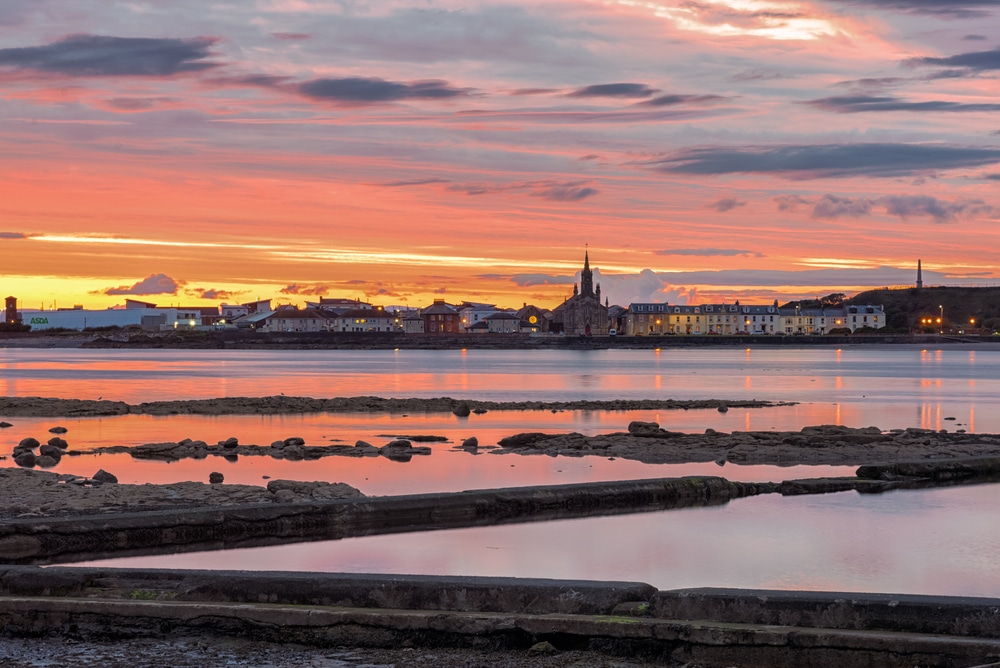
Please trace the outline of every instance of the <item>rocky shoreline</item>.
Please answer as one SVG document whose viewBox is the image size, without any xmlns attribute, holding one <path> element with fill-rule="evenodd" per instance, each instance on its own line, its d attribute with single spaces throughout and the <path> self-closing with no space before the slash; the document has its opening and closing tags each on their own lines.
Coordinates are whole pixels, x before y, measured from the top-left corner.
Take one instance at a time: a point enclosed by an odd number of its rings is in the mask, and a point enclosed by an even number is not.
<svg viewBox="0 0 1000 668">
<path fill-rule="evenodd" d="M 729 433 L 708 429 L 702 433 L 671 432 L 660 428 L 657 423 L 633 421 L 626 431 L 589 436 L 578 433 L 520 433 L 500 439 L 497 444 L 482 444 L 474 436 L 452 446 L 450 450 L 478 454 L 576 457 L 595 456 L 626 459 L 649 464 L 678 464 L 713 462 L 717 464 L 790 466 L 797 465 L 887 465 L 899 462 L 944 462 L 959 459 L 1000 456 L 1000 434 L 974 434 L 913 428 L 884 431 L 877 427 L 855 428 L 832 425 L 810 426 L 798 431 L 736 431 Z M 175 442 L 148 443 L 132 446 L 116 445 L 83 450 L 62 450 L 52 444 L 63 439 L 55 438 L 40 447 L 35 439 L 26 439 L 14 448 L 15 462 L 22 466 L 55 467 L 61 456 L 127 454 L 136 459 L 171 461 L 220 457 L 233 461 L 248 456 L 290 460 L 312 460 L 333 456 L 356 457 L 382 457 L 405 462 L 416 456 L 432 456 L 434 449 L 413 442 L 448 442 L 446 437 L 427 435 L 384 435 L 389 441 L 379 446 L 360 440 L 353 445 L 308 445 L 303 438 L 291 437 L 265 445 L 241 443 L 236 436 L 214 444 L 188 438 Z"/>
<path fill-rule="evenodd" d="M 262 397 L 234 397 L 188 400 L 158 401 L 130 404 L 120 401 L 30 397 L 0 397 L 0 417 L 96 417 L 132 414 L 163 415 L 251 415 L 327 413 L 453 413 L 463 417 L 473 413 L 481 414 L 490 411 L 571 411 L 578 410 L 601 411 L 670 410 L 757 408 L 795 405 L 797 402 L 778 402 L 732 399 L 682 400 L 649 400 L 508 401 L 504 402 L 459 399 L 447 397 L 429 398 L 385 398 L 372 396 L 317 398 L 279 395 Z"/>
</svg>

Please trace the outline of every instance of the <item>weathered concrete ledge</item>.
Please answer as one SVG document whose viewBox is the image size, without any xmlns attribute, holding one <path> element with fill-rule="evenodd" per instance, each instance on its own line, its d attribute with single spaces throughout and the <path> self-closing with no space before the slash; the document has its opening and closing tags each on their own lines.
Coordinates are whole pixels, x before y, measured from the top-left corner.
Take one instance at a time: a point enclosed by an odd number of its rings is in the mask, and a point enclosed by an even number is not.
<svg viewBox="0 0 1000 668">
<path fill-rule="evenodd" d="M 597 653 L 658 659 L 674 665 L 687 661 L 703 666 L 855 668 L 967 667 L 995 662 L 1000 658 L 1000 603 L 999 599 L 710 589 L 661 591 L 643 583 L 367 575 L 222 572 L 161 570 L 9 567 L 0 574 L 0 627 L 5 637 L 70 637 L 83 640 L 146 638 L 196 634 L 229 635 L 316 646 L 395 647 L 402 646 L 522 649 L 547 641 L 557 650 L 589 650 Z"/>
<path fill-rule="evenodd" d="M 78 561 L 113 555 L 217 549 L 312 540 L 329 540 L 355 536 L 543 520 L 723 504 L 734 498 L 774 491 L 775 484 L 736 483 L 717 477 L 688 477 L 632 481 L 604 482 L 311 502 L 252 504 L 95 516 L 13 519 L 0 522 L 0 561 L 8 563 L 40 563 Z"/>
</svg>

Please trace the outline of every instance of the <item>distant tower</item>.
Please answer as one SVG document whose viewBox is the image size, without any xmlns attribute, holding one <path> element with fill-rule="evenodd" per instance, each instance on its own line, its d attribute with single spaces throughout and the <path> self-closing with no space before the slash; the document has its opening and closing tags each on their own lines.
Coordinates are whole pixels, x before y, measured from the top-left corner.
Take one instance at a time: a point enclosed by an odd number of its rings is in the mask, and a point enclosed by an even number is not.
<svg viewBox="0 0 1000 668">
<path fill-rule="evenodd" d="M 17 301 L 16 297 L 10 296 L 5 299 L 5 315 L 4 322 L 11 324 L 19 323 L 20 319 L 17 309 Z"/>
<path fill-rule="evenodd" d="M 593 273 L 589 264 L 589 250 L 585 252 L 585 262 L 584 267 L 581 273 L 580 292 L 583 295 L 594 295 Z"/>
<path fill-rule="evenodd" d="M 921 261 L 922 260 L 918 259 L 918 265 L 916 283 L 916 289 L 921 290 L 923 286 Z"/>
</svg>

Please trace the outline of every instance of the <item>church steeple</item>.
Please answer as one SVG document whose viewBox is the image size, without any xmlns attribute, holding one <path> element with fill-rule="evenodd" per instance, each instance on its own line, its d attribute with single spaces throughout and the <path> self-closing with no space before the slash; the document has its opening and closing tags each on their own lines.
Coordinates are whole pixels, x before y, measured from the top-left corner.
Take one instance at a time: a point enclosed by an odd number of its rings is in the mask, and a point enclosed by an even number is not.
<svg viewBox="0 0 1000 668">
<path fill-rule="evenodd" d="M 593 273 L 589 264 L 589 248 L 585 252 L 585 262 L 584 267 L 581 273 L 580 292 L 583 295 L 594 295 Z"/>
</svg>

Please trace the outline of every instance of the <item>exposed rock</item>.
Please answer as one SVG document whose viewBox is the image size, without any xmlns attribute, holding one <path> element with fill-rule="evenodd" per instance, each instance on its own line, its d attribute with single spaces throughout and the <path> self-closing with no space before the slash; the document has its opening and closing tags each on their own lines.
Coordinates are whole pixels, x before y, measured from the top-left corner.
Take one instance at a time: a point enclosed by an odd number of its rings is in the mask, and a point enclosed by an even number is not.
<svg viewBox="0 0 1000 668">
<path fill-rule="evenodd" d="M 148 443 L 131 448 L 129 452 L 133 458 L 171 461 L 187 458 L 203 458 L 207 456 L 207 445 L 202 441 L 193 441 L 189 439 L 179 442 Z"/>
<path fill-rule="evenodd" d="M 428 447 L 413 447 L 409 440 L 400 439 L 391 442 L 378 449 L 379 454 L 395 461 L 409 461 L 413 455 L 430 455 L 432 450 Z"/>
<path fill-rule="evenodd" d="M 462 417 L 468 417 L 471 412 L 471 408 L 467 402 L 461 402 L 454 408 L 452 412 L 455 416 Z"/>
<path fill-rule="evenodd" d="M 577 456 L 593 455 L 628 459 L 650 463 L 716 462 L 720 464 L 764 464 L 779 465 L 802 464 L 851 465 L 927 460 L 931 462 L 958 458 L 1000 456 L 1000 435 L 941 433 L 935 431 L 910 429 L 884 433 L 876 427 L 852 428 L 836 425 L 824 425 L 807 427 L 797 432 L 718 432 L 710 429 L 703 434 L 664 431 L 653 423 L 632 423 L 629 433 L 616 433 L 596 435 L 527 433 L 501 439 L 496 453 L 536 454 L 542 452 L 552 455 Z"/>
<path fill-rule="evenodd" d="M 10 423 L 5 421 L 0 421 L 0 429 L 4 428 L 8 428 L 14 426 Z"/>
<path fill-rule="evenodd" d="M 18 444 L 17 448 L 35 448 L 39 447 L 40 443 L 36 438 L 28 437 L 21 440 Z"/>
<path fill-rule="evenodd" d="M 283 440 L 276 440 L 271 443 L 271 447 L 277 449 L 281 449 L 285 447 L 285 441 Z"/>
<path fill-rule="evenodd" d="M 480 407 L 475 409 L 472 412 L 477 415 L 481 415 L 487 413 L 488 411 L 487 409 Z"/>
<path fill-rule="evenodd" d="M 118 483 L 118 478 L 114 475 L 102 469 L 101 469 L 92 476 L 92 480 L 97 483 L 112 483 L 110 484 Z"/>
<path fill-rule="evenodd" d="M 655 422 L 631 421 L 628 426 L 627 429 L 630 434 L 637 435 L 654 435 L 659 433 L 662 431 L 659 424 Z"/>
<path fill-rule="evenodd" d="M 211 472 L 209 475 L 209 484 L 220 484 L 224 482 L 224 475 L 219 472 Z"/>
<path fill-rule="evenodd" d="M 14 461 L 18 466 L 30 468 L 36 465 L 37 457 L 32 451 L 24 451 L 14 456 Z"/>
<path fill-rule="evenodd" d="M 528 655 L 532 657 L 557 654 L 559 652 L 556 647 L 546 640 L 535 644 L 529 648 Z"/>
<path fill-rule="evenodd" d="M 50 468 L 57 465 L 59 463 L 59 459 L 48 455 L 41 455 L 36 460 L 36 465 L 43 468 Z"/>
<path fill-rule="evenodd" d="M 218 441 L 218 445 L 224 448 L 229 449 L 236 448 L 239 444 L 237 437 L 231 437 L 219 442 Z"/>
<path fill-rule="evenodd" d="M 56 426 L 47 430 L 51 433 L 58 434 L 65 434 L 68 430 L 67 428 L 60 426 Z"/>
<path fill-rule="evenodd" d="M 718 406 L 717 411 L 721 413 L 725 413 L 728 412 L 729 408 L 725 404 L 721 404 L 723 405 Z"/>
<path fill-rule="evenodd" d="M 285 502 L 362 498 L 366 496 L 358 490 L 344 483 L 332 483 L 320 481 L 308 482 L 285 480 L 270 480 L 267 485 L 267 491 L 275 495 L 275 501 Z"/>
<path fill-rule="evenodd" d="M 48 445 L 56 447 L 60 449 L 64 450 L 68 449 L 68 443 L 63 439 L 59 437 L 51 437 L 47 442 Z"/>
<path fill-rule="evenodd" d="M 552 438 L 552 435 L 539 432 L 528 432 L 518 434 L 501 439 L 498 444 L 503 448 L 514 448 L 519 447 L 532 446 L 541 441 Z"/>
<path fill-rule="evenodd" d="M 53 445 L 46 444 L 39 447 L 39 456 L 47 456 L 56 460 L 57 463 L 63 454 L 62 449 Z"/>
<path fill-rule="evenodd" d="M 300 437 L 292 437 L 284 439 L 284 444 L 287 448 L 287 446 L 301 446 L 305 445 L 305 440 Z"/>
<path fill-rule="evenodd" d="M 477 449 L 479 444 L 477 437 L 474 436 L 464 439 L 461 447 L 467 449 Z"/>
</svg>

